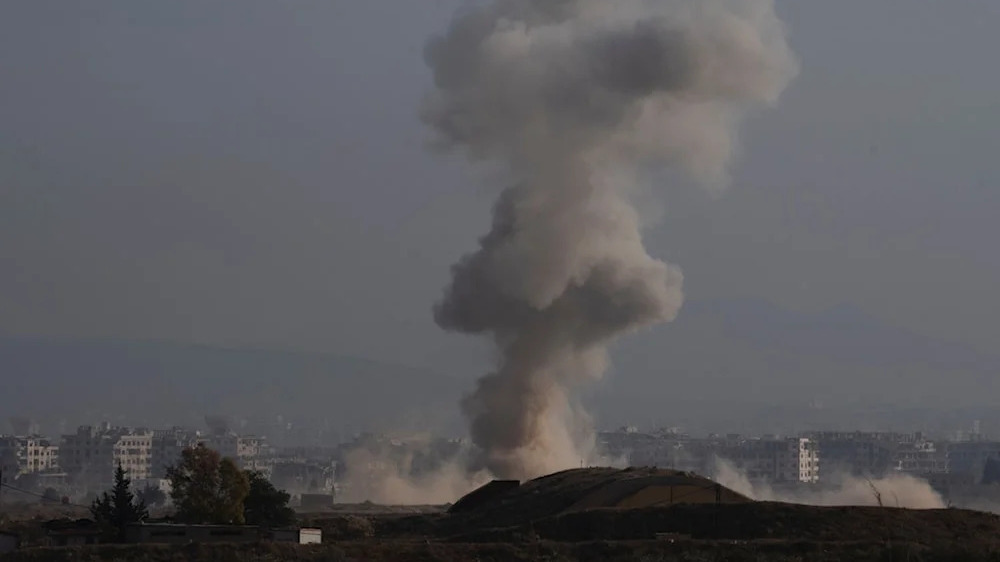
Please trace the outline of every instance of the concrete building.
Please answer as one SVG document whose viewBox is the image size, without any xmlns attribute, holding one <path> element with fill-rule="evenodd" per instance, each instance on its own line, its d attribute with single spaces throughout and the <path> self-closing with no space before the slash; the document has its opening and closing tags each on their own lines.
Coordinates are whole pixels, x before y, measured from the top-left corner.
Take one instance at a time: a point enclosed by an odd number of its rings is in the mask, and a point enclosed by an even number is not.
<svg viewBox="0 0 1000 562">
<path fill-rule="evenodd" d="M 603 432 L 598 435 L 600 452 L 615 463 L 631 466 L 644 466 L 705 473 L 710 461 L 714 457 L 715 439 L 694 439 L 689 436 L 673 430 L 668 430 L 651 433 L 640 432 L 633 427 L 624 427 L 612 432 Z"/>
<path fill-rule="evenodd" d="M 74 547 L 95 544 L 99 543 L 104 532 L 100 526 L 88 519 L 55 519 L 42 524 L 46 531 L 46 541 L 49 546 Z"/>
<path fill-rule="evenodd" d="M 179 460 L 184 449 L 195 446 L 206 439 L 199 432 L 175 427 L 170 429 L 160 430 L 154 430 L 152 439 L 151 458 L 151 478 L 161 479 L 166 477 L 167 468 L 176 464 Z"/>
<path fill-rule="evenodd" d="M 905 434 L 886 432 L 814 432 L 807 436 L 817 442 L 822 457 L 824 474 L 832 477 L 843 474 L 880 478 L 888 474 L 894 467 L 894 455 L 900 443 L 916 440 Z"/>
<path fill-rule="evenodd" d="M 168 429 L 152 431 L 151 454 L 149 478 L 165 478 L 167 468 L 176 464 L 180 459 L 184 450 L 202 444 L 218 452 L 222 457 L 236 460 L 240 468 L 250 470 L 257 470 L 269 475 L 269 466 L 266 461 L 267 444 L 264 438 L 253 436 L 241 436 L 229 431 L 219 432 L 207 435 L 197 431 L 176 427 Z"/>
<path fill-rule="evenodd" d="M 22 469 L 22 473 L 35 473 L 55 471 L 59 469 L 59 447 L 46 438 L 34 436 L 23 439 L 24 463 Z"/>
<path fill-rule="evenodd" d="M 122 434 L 115 443 L 112 463 L 113 467 L 122 466 L 130 479 L 146 479 L 151 477 L 152 465 L 153 432 L 148 430 L 133 430 Z"/>
<path fill-rule="evenodd" d="M 991 459 L 1000 460 L 1000 442 L 992 441 L 967 441 L 965 442 L 952 442 L 947 445 L 946 450 L 949 466 L 949 472 L 953 474 L 959 474 L 967 476 L 975 482 L 979 482 L 982 477 L 987 460 Z"/>
<path fill-rule="evenodd" d="M 720 450 L 719 456 L 733 463 L 748 479 L 779 483 L 784 482 L 793 482 L 814 483 L 819 481 L 820 471 L 820 458 L 817 443 L 808 438 L 797 437 L 782 439 L 751 439 L 728 445 Z"/>
<path fill-rule="evenodd" d="M 264 438 L 253 436 L 240 436 L 233 432 L 211 434 L 203 440 L 208 448 L 218 451 L 223 458 L 230 458 L 236 461 L 240 468 L 247 470 L 256 470 L 268 474 L 269 468 L 263 460 L 262 451 L 267 448 Z"/>
<path fill-rule="evenodd" d="M 662 438 L 655 441 L 646 443 L 629 450 L 625 457 L 629 466 L 648 466 L 702 474 L 708 474 L 712 472 L 714 458 L 722 444 L 715 440 L 705 439 L 682 439 Z"/>
<path fill-rule="evenodd" d="M 335 462 L 324 463 L 320 461 L 312 461 L 304 460 L 298 461 L 283 459 L 272 464 L 270 479 L 275 485 L 287 490 L 299 493 L 332 493 L 335 488 L 335 479 L 337 466 Z"/>
<path fill-rule="evenodd" d="M 270 536 L 271 540 L 278 542 L 289 542 L 299 544 L 322 544 L 322 530 L 318 528 L 294 528 L 292 529 L 278 529 L 271 531 Z"/>
<path fill-rule="evenodd" d="M 949 463 L 946 449 L 940 448 L 932 441 L 927 440 L 921 439 L 899 443 L 893 452 L 892 463 L 892 469 L 897 472 L 902 472 L 915 475 L 944 474 L 949 472 Z"/>
<path fill-rule="evenodd" d="M 121 465 L 132 479 L 150 478 L 152 470 L 152 456 L 153 432 L 149 430 L 115 427 L 105 424 L 101 426 L 80 426 L 75 434 L 63 436 L 62 453 L 61 457 L 62 467 L 78 485 L 103 489 L 110 487 L 117 466 Z"/>
<path fill-rule="evenodd" d="M 825 474 L 835 476 L 845 474 L 868 477 L 880 478 L 892 473 L 903 472 L 922 476 L 947 473 L 949 469 L 948 451 L 919 433 L 871 432 L 817 432 L 809 434 L 810 438 L 818 442 Z"/>
<path fill-rule="evenodd" d="M 102 489 L 111 482 L 115 466 L 114 462 L 115 450 L 119 434 L 112 432 L 110 427 L 80 426 L 75 433 L 63 436 L 62 447 L 62 462 L 63 468 L 74 482 L 85 487 L 93 486 Z"/>
<path fill-rule="evenodd" d="M 59 467 L 59 447 L 51 442 L 46 438 L 38 436 L 0 436 L 0 465 L 6 477 L 13 479 L 24 475 L 56 471 Z"/>
</svg>

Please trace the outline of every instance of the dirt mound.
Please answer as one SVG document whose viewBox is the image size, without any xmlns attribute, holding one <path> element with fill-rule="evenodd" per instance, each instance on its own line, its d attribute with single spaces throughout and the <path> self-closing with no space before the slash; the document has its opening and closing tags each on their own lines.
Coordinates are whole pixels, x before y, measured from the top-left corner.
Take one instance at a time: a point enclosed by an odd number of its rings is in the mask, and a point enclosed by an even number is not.
<svg viewBox="0 0 1000 562">
<path fill-rule="evenodd" d="M 486 484 L 462 497 L 453 505 L 448 509 L 448 513 L 459 513 L 471 511 L 490 503 L 505 495 L 520 486 L 520 481 L 516 480 L 494 480 Z"/>
<path fill-rule="evenodd" d="M 886 542 L 903 542 L 926 545 L 980 543 L 1000 548 L 1000 516 L 957 509 L 928 510 L 864 507 L 823 507 L 752 501 L 705 478 L 689 473 L 644 468 L 621 470 L 600 468 L 564 471 L 518 485 L 492 485 L 456 503 L 464 509 L 432 516 L 384 519 L 377 525 L 376 536 L 419 536 L 456 543 L 528 543 L 540 540 L 557 542 L 614 541 L 645 541 L 669 538 L 700 541 L 735 540 L 739 541 Z"/>
<path fill-rule="evenodd" d="M 697 474 L 654 468 L 631 468 L 622 470 L 610 468 L 586 468 L 568 470 L 531 480 L 519 486 L 506 482 L 488 484 L 457 501 L 452 513 L 463 512 L 471 522 L 481 521 L 495 527 L 518 524 L 527 520 L 536 520 L 568 512 L 597 508 L 639 508 L 690 503 L 745 503 L 752 500 Z"/>
<path fill-rule="evenodd" d="M 920 544 L 955 543 L 987 540 L 991 545 L 1000 546 L 1000 517 L 992 514 L 954 509 L 925 510 L 867 507 L 822 507 L 763 502 L 726 505 L 680 505 L 639 509 L 600 509 L 570 512 L 532 522 L 507 531 L 530 532 L 542 539 L 572 542 L 594 540 L 651 540 L 662 534 L 706 540 L 790 540 L 824 542 L 862 541 L 902 541 Z"/>
</svg>

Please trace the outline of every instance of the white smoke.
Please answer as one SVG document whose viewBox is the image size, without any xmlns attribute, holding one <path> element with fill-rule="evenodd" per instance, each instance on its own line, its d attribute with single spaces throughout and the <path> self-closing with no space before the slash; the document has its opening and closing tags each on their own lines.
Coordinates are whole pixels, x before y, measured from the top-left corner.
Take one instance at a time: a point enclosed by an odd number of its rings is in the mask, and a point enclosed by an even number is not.
<svg viewBox="0 0 1000 562">
<path fill-rule="evenodd" d="M 751 482 L 732 462 L 716 459 L 712 478 L 724 486 L 755 500 L 770 501 L 823 506 L 873 506 L 900 507 L 916 509 L 933 509 L 946 507 L 944 500 L 926 481 L 906 474 L 891 474 L 883 478 L 871 479 L 843 474 L 836 474 L 823 477 L 831 484 L 815 485 L 787 490 L 782 490 L 760 482 Z"/>
<path fill-rule="evenodd" d="M 578 465 L 592 456 L 593 434 L 588 416 L 580 408 L 574 392 L 578 386 L 601 377 L 607 366 L 607 347 L 615 338 L 650 325 L 673 320 L 683 301 L 680 270 L 648 255 L 642 243 L 639 216 L 630 199 L 642 166 L 676 167 L 714 188 L 725 183 L 736 146 L 736 127 L 747 110 L 774 103 L 798 69 L 771 0 L 497 0 L 461 12 L 445 34 L 430 41 L 425 54 L 434 74 L 435 88 L 426 101 L 422 116 L 445 147 L 463 149 L 471 159 L 499 163 L 510 173 L 510 186 L 495 204 L 491 231 L 480 240 L 480 248 L 454 265 L 451 284 L 434 310 L 436 321 L 446 329 L 491 337 L 500 353 L 497 368 L 483 377 L 463 405 L 473 441 L 482 449 L 487 468 L 503 478 L 525 478 Z"/>
<path fill-rule="evenodd" d="M 441 505 L 455 502 L 459 498 L 489 481 L 489 475 L 482 471 L 470 472 L 465 458 L 459 456 L 445 460 L 436 470 L 415 474 L 411 469 L 411 458 L 399 459 L 367 450 L 357 450 L 348 454 L 344 461 L 350 472 L 341 493 L 337 494 L 340 503 L 358 503 L 367 501 L 385 505 Z"/>
<path fill-rule="evenodd" d="M 489 481 L 490 475 L 484 470 L 469 470 L 469 447 L 464 443 L 435 438 L 428 434 L 403 432 L 392 435 L 370 435 L 361 436 L 343 448 L 341 454 L 337 498 L 340 503 L 372 502 L 389 505 L 440 505 L 450 503 Z"/>
</svg>

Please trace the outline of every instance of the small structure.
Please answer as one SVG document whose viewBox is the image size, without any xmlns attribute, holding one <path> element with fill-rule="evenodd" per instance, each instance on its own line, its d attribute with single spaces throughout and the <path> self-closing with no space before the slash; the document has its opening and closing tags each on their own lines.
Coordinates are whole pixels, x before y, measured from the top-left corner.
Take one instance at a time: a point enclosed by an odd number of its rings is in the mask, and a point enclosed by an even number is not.
<svg viewBox="0 0 1000 562">
<path fill-rule="evenodd" d="M 98 530 L 82 529 L 64 529 L 66 530 L 51 531 L 47 534 L 52 545 L 57 546 L 81 546 L 98 544 L 102 533 Z"/>
<path fill-rule="evenodd" d="M 20 547 L 20 536 L 16 534 L 7 532 L 0 531 L 0 555 L 12 552 L 16 550 Z"/>
<path fill-rule="evenodd" d="M 290 529 L 277 529 L 272 531 L 271 539 L 276 542 L 290 542 L 300 544 L 322 544 L 322 530 L 318 528 L 292 528 Z"/>
<path fill-rule="evenodd" d="M 95 544 L 99 543 L 103 533 L 101 528 L 94 521 L 87 519 L 80 519 L 74 520 L 64 519 L 50 521 L 44 524 L 49 543 L 55 546 L 79 546 Z"/>
<path fill-rule="evenodd" d="M 175 544 L 200 543 L 245 543 L 258 541 L 261 537 L 261 531 L 259 527 L 246 525 L 193 525 L 158 523 L 149 524 L 140 523 L 129 525 L 126 530 L 126 543 L 152 543 Z"/>
</svg>

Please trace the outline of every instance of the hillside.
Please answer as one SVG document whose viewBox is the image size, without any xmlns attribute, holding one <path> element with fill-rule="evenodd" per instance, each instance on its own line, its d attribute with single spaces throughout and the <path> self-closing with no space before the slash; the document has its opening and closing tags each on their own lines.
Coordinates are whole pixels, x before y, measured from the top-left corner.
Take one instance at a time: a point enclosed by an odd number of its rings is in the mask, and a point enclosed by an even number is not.
<svg viewBox="0 0 1000 562">
<path fill-rule="evenodd" d="M 980 419 L 984 431 L 1000 432 L 1000 415 L 985 398 L 1000 392 L 1000 358 L 887 326 L 853 308 L 841 307 L 814 314 L 787 311 L 761 301 L 748 300 L 687 302 L 676 322 L 625 338 L 613 351 L 610 376 L 587 393 L 600 425 L 678 425 L 692 431 L 782 432 L 835 427 L 954 429 Z M 100 420 L 145 425 L 201 424 L 204 414 L 226 414 L 273 424 L 279 414 L 286 421 L 347 434 L 366 428 L 380 430 L 410 429 L 463 431 L 457 401 L 489 365 L 458 367 L 444 363 L 442 369 L 458 377 L 367 359 L 315 353 L 130 341 L 65 340 L 0 336 L 0 369 L 6 385 L 0 396 L 0 413 L 35 417 L 52 433 Z"/>
<path fill-rule="evenodd" d="M 4 373 L 5 392 L 0 393 L 0 412 L 33 416 L 46 430 L 73 429 L 75 424 L 106 420 L 154 426 L 178 424 L 202 425 L 204 414 L 225 414 L 261 425 L 280 417 L 289 422 L 342 431 L 376 428 L 391 429 L 419 424 L 425 427 L 454 425 L 450 415 L 463 389 L 460 381 L 435 373 L 363 359 L 329 355 L 246 349 L 232 349 L 154 342 L 60 340 L 0 337 L 0 373 Z"/>
<path fill-rule="evenodd" d="M 747 299 L 686 303 L 676 322 L 624 339 L 614 352 L 612 373 L 594 396 L 600 417 L 616 424 L 672 425 L 726 433 L 740 426 L 745 432 L 776 433 L 836 427 L 854 429 L 917 428 L 929 431 L 970 427 L 972 420 L 981 419 L 985 431 L 1000 431 L 1000 417 L 985 397 L 1000 392 L 1000 357 L 888 326 L 852 307 L 839 307 L 818 313 L 792 312 L 761 301 Z M 628 410 L 608 405 L 628 404 Z"/>
</svg>

